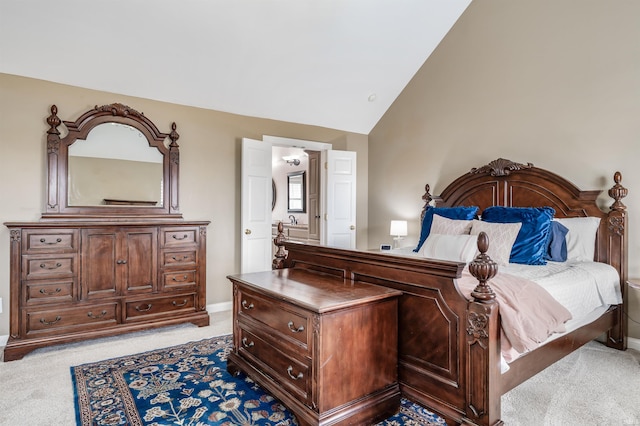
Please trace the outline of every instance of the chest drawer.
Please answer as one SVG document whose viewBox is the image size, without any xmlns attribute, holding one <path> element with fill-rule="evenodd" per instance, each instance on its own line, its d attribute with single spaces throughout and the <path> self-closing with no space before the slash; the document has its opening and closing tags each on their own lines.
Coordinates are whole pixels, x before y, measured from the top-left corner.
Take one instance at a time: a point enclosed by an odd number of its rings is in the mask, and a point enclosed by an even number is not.
<svg viewBox="0 0 640 426">
<path fill-rule="evenodd" d="M 309 358 L 298 359 L 290 355 L 288 352 L 277 345 L 273 345 L 261 337 L 264 333 L 260 331 L 252 332 L 242 327 L 240 329 L 240 339 L 239 351 L 243 356 L 260 365 L 261 369 L 270 375 L 275 377 L 277 381 L 289 391 L 297 395 L 298 399 L 301 399 L 306 402 L 310 399 L 312 364 Z"/>
<path fill-rule="evenodd" d="M 198 228 L 165 228 L 161 230 L 161 243 L 163 247 L 174 247 L 187 246 L 194 245 L 197 240 L 197 236 Z"/>
<path fill-rule="evenodd" d="M 70 280 L 50 281 L 35 281 L 27 282 L 23 288 L 25 293 L 26 304 L 53 303 L 65 303 L 73 301 L 74 280 Z"/>
<path fill-rule="evenodd" d="M 163 290 L 169 290 L 182 289 L 196 286 L 196 270 L 191 270 L 189 271 L 167 272 L 163 274 Z"/>
<path fill-rule="evenodd" d="M 194 267 L 196 264 L 197 254 L 196 250 L 190 250 L 188 251 L 175 251 L 165 252 L 162 258 L 164 267 Z"/>
<path fill-rule="evenodd" d="M 48 229 L 42 230 L 30 229 L 24 231 L 22 242 L 23 246 L 23 253 L 27 254 L 44 253 L 52 253 L 75 252 L 78 248 L 78 229 Z"/>
<path fill-rule="evenodd" d="M 77 269 L 76 260 L 77 258 L 75 254 L 69 254 L 65 255 L 52 255 L 32 256 L 28 255 L 23 257 L 22 261 L 23 263 L 22 267 L 23 279 L 28 280 L 67 277 L 73 276 Z"/>
<path fill-rule="evenodd" d="M 311 337 L 311 322 L 312 314 L 308 312 L 289 304 L 267 296 L 263 296 L 244 288 L 238 291 L 238 302 L 239 300 L 238 313 L 239 319 L 248 318 L 258 321 L 272 330 L 277 332 L 286 338 L 302 344 L 307 351 Z"/>
<path fill-rule="evenodd" d="M 133 301 L 126 302 L 125 313 L 127 320 L 143 319 L 150 316 L 159 315 L 183 313 L 195 312 L 195 294 L 184 294 L 167 297 L 149 298 Z"/>
<path fill-rule="evenodd" d="M 27 334 L 48 333 L 46 332 L 57 333 L 62 329 L 67 329 L 67 331 L 75 331 L 83 329 L 91 329 L 98 325 L 104 326 L 110 323 L 117 324 L 117 302 L 80 307 L 66 308 L 54 308 L 44 309 L 30 308 L 25 311 L 26 318 Z"/>
</svg>

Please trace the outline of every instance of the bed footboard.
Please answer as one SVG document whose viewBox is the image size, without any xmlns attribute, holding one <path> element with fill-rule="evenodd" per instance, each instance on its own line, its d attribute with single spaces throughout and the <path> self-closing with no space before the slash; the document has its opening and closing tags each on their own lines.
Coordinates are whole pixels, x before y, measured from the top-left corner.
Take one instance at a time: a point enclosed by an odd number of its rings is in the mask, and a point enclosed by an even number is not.
<svg viewBox="0 0 640 426">
<path fill-rule="evenodd" d="M 399 302 L 399 365 L 398 376 L 401 390 L 406 397 L 432 409 L 452 424 L 495 425 L 500 423 L 500 392 L 499 385 L 500 363 L 498 305 L 487 282 L 495 275 L 498 266 L 485 254 L 488 246 L 486 235 L 479 237 L 480 254 L 470 269 L 479 282 L 473 294 L 476 300 L 469 302 L 460 292 L 456 282 L 461 275 L 466 264 L 429 259 L 413 256 L 400 256 L 374 251 L 349 250 L 292 242 L 276 237 L 275 242 L 278 248 L 273 268 L 302 268 L 342 277 L 346 279 L 394 288 L 403 292 Z"/>
</svg>

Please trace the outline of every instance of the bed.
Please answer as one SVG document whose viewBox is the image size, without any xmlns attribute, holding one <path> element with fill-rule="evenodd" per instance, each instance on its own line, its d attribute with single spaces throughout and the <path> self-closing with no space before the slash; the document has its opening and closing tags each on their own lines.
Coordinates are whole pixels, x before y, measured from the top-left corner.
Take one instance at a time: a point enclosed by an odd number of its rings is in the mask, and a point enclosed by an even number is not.
<svg viewBox="0 0 640 426">
<path fill-rule="evenodd" d="M 622 302 L 606 306 L 598 314 L 510 360 L 506 369 L 502 347 L 508 346 L 502 330 L 500 310 L 492 284 L 501 266 L 491 258 L 491 240 L 485 231 L 476 235 L 478 255 L 470 262 L 435 259 L 419 255 L 384 253 L 378 251 L 349 250 L 291 242 L 280 233 L 274 241 L 277 247 L 273 268 L 301 268 L 339 276 L 351 281 L 364 282 L 400 290 L 399 317 L 398 379 L 403 396 L 436 412 L 450 424 L 502 425 L 500 399 L 503 394 L 591 340 L 603 337 L 605 345 L 622 350 L 626 349 L 626 321 Z M 425 186 L 423 217 L 434 207 L 477 206 L 479 215 L 495 207 L 543 207 L 553 209 L 553 220 L 568 218 L 597 218 L 592 260 L 607 265 L 616 272 L 615 284 L 623 302 L 627 277 L 627 212 L 622 200 L 628 193 L 621 183 L 621 173 L 615 172 L 609 194 L 611 201 L 605 213 L 598 205 L 601 190 L 583 191 L 561 176 L 530 164 L 498 159 L 486 165 L 472 170 L 456 179 L 437 196 L 431 195 L 429 185 Z M 462 287 L 465 274 L 471 274 L 476 281 L 466 298 Z"/>
</svg>

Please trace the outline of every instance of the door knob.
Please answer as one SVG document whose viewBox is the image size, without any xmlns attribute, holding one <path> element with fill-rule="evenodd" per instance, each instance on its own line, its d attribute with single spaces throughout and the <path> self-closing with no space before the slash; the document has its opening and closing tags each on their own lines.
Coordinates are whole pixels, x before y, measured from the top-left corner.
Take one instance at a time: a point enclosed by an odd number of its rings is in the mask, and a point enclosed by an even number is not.
<svg viewBox="0 0 640 426">
<path fill-rule="evenodd" d="M 354 225 L 351 225 L 350 228 L 350 230 L 355 230 L 356 229 Z"/>
<path fill-rule="evenodd" d="M 244 233 L 247 235 L 250 235 L 251 234 L 251 230 L 249 229 L 245 229 Z"/>
</svg>

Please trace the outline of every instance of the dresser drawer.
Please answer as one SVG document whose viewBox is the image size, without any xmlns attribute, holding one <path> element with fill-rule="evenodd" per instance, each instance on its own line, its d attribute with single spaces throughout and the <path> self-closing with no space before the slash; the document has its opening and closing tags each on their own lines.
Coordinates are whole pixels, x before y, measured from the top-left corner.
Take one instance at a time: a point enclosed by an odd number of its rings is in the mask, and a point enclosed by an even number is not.
<svg viewBox="0 0 640 426">
<path fill-rule="evenodd" d="M 161 245 L 164 247 L 174 247 L 194 245 L 196 243 L 197 239 L 198 228 L 165 228 L 161 230 Z"/>
<path fill-rule="evenodd" d="M 147 317 L 156 315 L 175 314 L 195 312 L 195 294 L 184 294 L 167 297 L 149 298 L 133 301 L 126 302 L 125 310 L 126 320 L 146 319 Z"/>
<path fill-rule="evenodd" d="M 27 334 L 35 334 L 51 332 L 52 333 L 58 333 L 63 329 L 69 332 L 85 329 L 93 329 L 97 326 L 105 326 L 117 323 L 117 302 L 107 304 L 91 305 L 80 307 L 45 309 L 36 309 L 30 308 L 25 310 Z"/>
<path fill-rule="evenodd" d="M 308 351 L 308 345 L 311 339 L 311 314 L 292 305 L 264 296 L 258 294 L 244 288 L 238 291 L 238 297 L 239 305 L 238 309 L 239 318 L 247 317 L 261 322 L 272 330 L 278 332 L 287 338 L 303 344 L 304 348 Z"/>
<path fill-rule="evenodd" d="M 190 250 L 188 251 L 175 251 L 165 252 L 163 256 L 163 267 L 182 267 L 189 266 L 193 267 L 196 265 L 197 255 L 197 250 Z"/>
<path fill-rule="evenodd" d="M 22 260 L 23 264 L 22 266 L 23 280 L 55 278 L 66 277 L 72 277 L 77 269 L 76 262 L 76 254 L 69 254 L 67 255 L 61 255 L 23 256 Z"/>
<path fill-rule="evenodd" d="M 259 364 L 261 370 L 274 377 L 279 384 L 287 388 L 288 391 L 294 393 L 301 399 L 306 402 L 310 399 L 312 363 L 309 358 L 298 359 L 291 356 L 289 352 L 277 345 L 272 345 L 260 336 L 265 333 L 259 331 L 254 333 L 241 327 L 239 335 L 240 344 L 238 349 L 241 356 L 247 358 L 250 362 Z"/>
<path fill-rule="evenodd" d="M 163 275 L 163 290 L 169 290 L 183 289 L 196 286 L 196 272 L 197 271 L 193 270 L 186 271 L 166 272 Z"/>
<path fill-rule="evenodd" d="M 23 253 L 27 254 L 44 253 L 54 253 L 75 252 L 78 248 L 78 230 L 74 229 L 48 229 L 44 230 L 30 229 L 24 231 L 22 242 L 23 246 Z"/>
<path fill-rule="evenodd" d="M 28 282 L 24 285 L 23 290 L 25 293 L 25 299 L 27 304 L 52 303 L 65 303 L 73 301 L 74 280 L 47 281 L 36 281 Z"/>
</svg>

